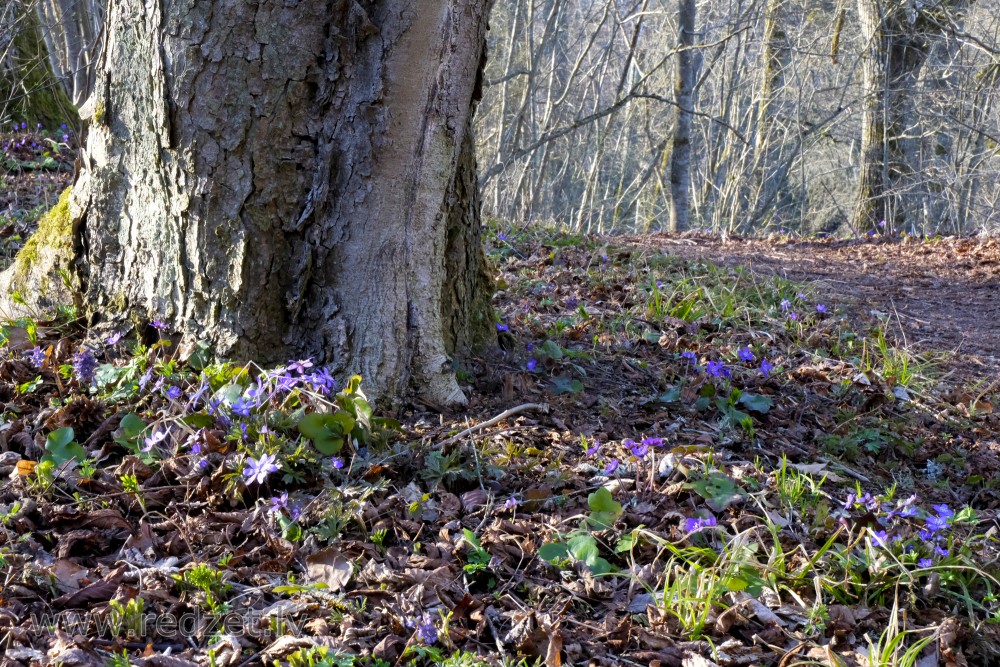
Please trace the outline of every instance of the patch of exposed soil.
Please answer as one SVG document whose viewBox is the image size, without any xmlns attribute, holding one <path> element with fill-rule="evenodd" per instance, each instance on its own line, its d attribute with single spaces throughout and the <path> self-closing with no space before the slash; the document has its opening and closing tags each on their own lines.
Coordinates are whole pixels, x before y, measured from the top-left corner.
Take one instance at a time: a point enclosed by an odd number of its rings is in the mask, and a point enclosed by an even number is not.
<svg viewBox="0 0 1000 667">
<path fill-rule="evenodd" d="M 729 266 L 742 265 L 761 273 L 777 274 L 792 280 L 814 282 L 818 294 L 831 303 L 869 319 L 887 313 L 892 332 L 919 350 L 949 353 L 949 368 L 960 379 L 994 377 L 1000 358 L 1000 243 L 997 239 L 950 238 L 932 241 L 905 240 L 898 241 L 727 239 L 706 235 L 680 236 L 655 235 L 629 239 L 636 244 L 658 246 L 666 252 L 689 259 L 701 258 Z"/>
</svg>

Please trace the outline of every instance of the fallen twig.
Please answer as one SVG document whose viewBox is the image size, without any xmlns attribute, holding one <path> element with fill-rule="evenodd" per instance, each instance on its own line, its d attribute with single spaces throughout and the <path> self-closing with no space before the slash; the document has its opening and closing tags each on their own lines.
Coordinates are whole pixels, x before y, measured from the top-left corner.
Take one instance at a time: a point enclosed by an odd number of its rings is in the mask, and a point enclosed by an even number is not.
<svg viewBox="0 0 1000 667">
<path fill-rule="evenodd" d="M 468 428 L 455 435 L 439 443 L 443 452 L 447 453 L 451 446 L 465 438 L 466 436 L 493 425 L 503 420 L 516 414 L 530 410 L 538 410 L 547 414 L 549 410 L 548 404 L 526 403 L 507 410 L 489 420 Z"/>
</svg>

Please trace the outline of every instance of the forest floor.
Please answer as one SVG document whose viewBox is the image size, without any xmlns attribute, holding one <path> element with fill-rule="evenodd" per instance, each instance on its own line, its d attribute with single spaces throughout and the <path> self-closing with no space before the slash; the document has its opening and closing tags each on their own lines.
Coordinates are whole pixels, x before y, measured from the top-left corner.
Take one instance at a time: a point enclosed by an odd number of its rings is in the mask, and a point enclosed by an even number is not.
<svg viewBox="0 0 1000 667">
<path fill-rule="evenodd" d="M 298 359 L 275 369 L 173 357 L 170 332 L 159 325 L 88 336 L 71 313 L 5 323 L 0 364 L 0 665 L 318 666 L 463 665 L 861 666 L 994 664 L 1000 659 L 999 480 L 995 311 L 997 254 L 993 240 L 880 241 L 722 240 L 706 236 L 583 237 L 541 230 L 491 231 L 486 246 L 497 271 L 498 348 L 457 367 L 471 405 L 454 413 L 418 403 L 395 414 L 372 414 L 357 385 Z M 22 203 L 0 211 L 10 253 L 70 175 L 47 171 L 51 183 L 8 165 Z"/>
</svg>

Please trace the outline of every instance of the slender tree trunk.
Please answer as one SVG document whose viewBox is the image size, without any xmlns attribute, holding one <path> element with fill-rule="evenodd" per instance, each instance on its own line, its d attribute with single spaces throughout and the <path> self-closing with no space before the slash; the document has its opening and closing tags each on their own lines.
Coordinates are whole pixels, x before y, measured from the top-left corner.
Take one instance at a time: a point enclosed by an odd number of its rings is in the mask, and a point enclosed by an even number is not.
<svg viewBox="0 0 1000 667">
<path fill-rule="evenodd" d="M 691 130 L 693 118 L 693 93 L 695 82 L 695 55 L 693 49 L 697 6 L 695 0 L 678 0 L 678 34 L 677 38 L 678 52 L 676 56 L 674 94 L 677 110 L 670 151 L 670 170 L 671 198 L 669 208 L 669 230 L 675 232 L 687 230 L 690 226 L 689 216 L 691 144 Z"/>
<path fill-rule="evenodd" d="M 353 0 L 233 0 L 223 3 L 182 0 L 120 0 L 112 4 L 107 18 L 108 41 L 99 66 L 95 92 L 81 114 L 91 122 L 81 172 L 71 199 L 83 304 L 98 318 L 126 312 L 167 322 L 184 351 L 203 338 L 221 355 L 274 363 L 305 355 L 345 373 L 360 373 L 374 394 L 394 399 L 412 391 L 441 405 L 464 402 L 447 354 L 488 340 L 492 333 L 487 279 L 479 236 L 479 203 L 469 122 L 480 93 L 489 0 L 383 0 L 361 4 Z"/>
</svg>

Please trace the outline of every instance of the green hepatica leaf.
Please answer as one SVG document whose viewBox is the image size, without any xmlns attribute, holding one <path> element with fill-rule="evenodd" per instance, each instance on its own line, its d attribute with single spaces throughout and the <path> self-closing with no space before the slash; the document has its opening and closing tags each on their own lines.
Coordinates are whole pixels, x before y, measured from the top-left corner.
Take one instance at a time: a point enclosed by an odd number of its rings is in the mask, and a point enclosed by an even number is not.
<svg viewBox="0 0 1000 667">
<path fill-rule="evenodd" d="M 688 487 L 704 498 L 709 507 L 716 512 L 720 512 L 730 505 L 743 498 L 745 494 L 730 477 L 721 473 L 715 473 L 706 478 L 690 483 Z"/>
<path fill-rule="evenodd" d="M 583 391 L 583 384 L 577 379 L 564 376 L 553 378 L 553 388 L 552 390 L 554 394 L 577 393 Z"/>
<path fill-rule="evenodd" d="M 588 496 L 588 504 L 591 510 L 591 514 L 588 518 L 588 523 L 599 529 L 609 529 L 623 512 L 622 506 L 614 500 L 609 490 L 604 487 L 602 487 Z"/>
<path fill-rule="evenodd" d="M 325 455 L 332 455 L 338 452 L 343 446 L 345 438 L 354 428 L 356 420 L 343 410 L 335 413 L 313 413 L 306 415 L 299 421 L 298 428 L 303 435 L 312 440 L 318 451 Z"/>
<path fill-rule="evenodd" d="M 540 558 L 550 563 L 555 561 L 564 559 L 569 556 L 569 552 L 568 545 L 564 542 L 545 543 L 540 547 L 537 554 Z"/>
<path fill-rule="evenodd" d="M 659 402 L 667 404 L 679 401 L 681 397 L 681 387 L 672 387 L 658 396 L 657 399 Z"/>
<path fill-rule="evenodd" d="M 128 413 L 122 419 L 119 427 L 114 434 L 114 440 L 123 446 L 130 447 L 135 445 L 139 437 L 147 429 L 147 424 L 141 419 L 133 413 Z"/>
<path fill-rule="evenodd" d="M 50 433 L 47 438 L 45 448 L 48 453 L 42 460 L 48 460 L 57 466 L 61 466 L 67 462 L 74 459 L 79 462 L 83 461 L 87 455 L 83 447 L 74 440 L 75 436 L 72 427 L 63 427 Z"/>
<path fill-rule="evenodd" d="M 750 410 L 761 414 L 765 414 L 770 410 L 773 405 L 771 398 L 767 396 L 752 394 L 745 392 L 739 397 L 739 403 Z"/>
</svg>

